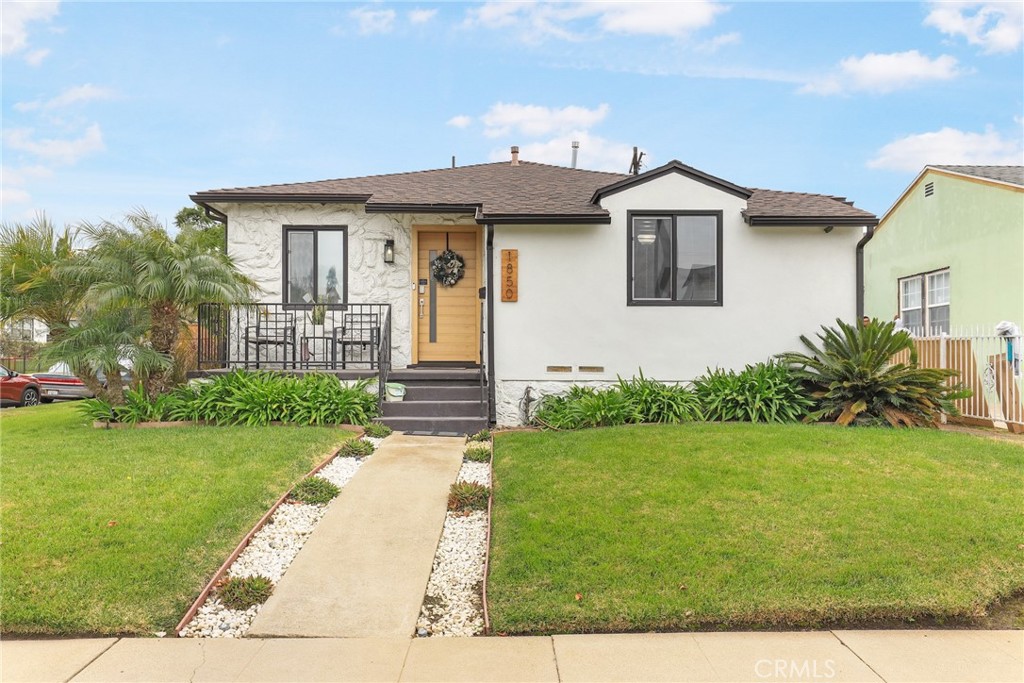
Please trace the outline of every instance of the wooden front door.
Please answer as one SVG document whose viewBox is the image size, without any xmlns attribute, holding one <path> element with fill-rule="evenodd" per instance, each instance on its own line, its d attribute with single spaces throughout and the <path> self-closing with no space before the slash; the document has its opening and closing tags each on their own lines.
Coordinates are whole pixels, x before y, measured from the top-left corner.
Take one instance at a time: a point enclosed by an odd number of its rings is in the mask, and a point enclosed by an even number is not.
<svg viewBox="0 0 1024 683">
<path fill-rule="evenodd" d="M 455 362 L 480 363 L 480 319 L 481 303 L 479 297 L 481 266 L 479 254 L 479 230 L 465 231 L 437 231 L 424 227 L 417 232 L 417 286 L 414 290 L 413 314 L 415 318 L 416 362 Z M 455 285 L 448 287 L 435 280 L 432 274 L 431 261 L 446 249 L 452 250 L 465 260 L 465 274 Z"/>
</svg>

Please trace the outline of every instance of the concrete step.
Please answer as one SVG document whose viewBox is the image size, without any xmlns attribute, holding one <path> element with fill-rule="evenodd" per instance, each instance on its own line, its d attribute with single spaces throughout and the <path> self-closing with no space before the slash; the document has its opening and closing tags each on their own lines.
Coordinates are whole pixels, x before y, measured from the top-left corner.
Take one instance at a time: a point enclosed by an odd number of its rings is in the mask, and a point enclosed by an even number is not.
<svg viewBox="0 0 1024 683">
<path fill-rule="evenodd" d="M 479 384 L 475 383 L 471 385 L 445 384 L 416 384 L 406 385 L 407 389 L 404 402 L 417 401 L 456 401 L 481 400 L 481 390 Z"/>
<path fill-rule="evenodd" d="M 481 372 L 479 368 L 473 369 L 447 368 L 428 369 L 417 368 L 413 369 L 394 370 L 389 373 L 388 381 L 410 385 L 436 384 L 479 385 Z"/>
<path fill-rule="evenodd" d="M 411 417 L 379 417 L 374 420 L 385 424 L 397 431 L 414 434 L 459 435 L 474 434 L 488 426 L 488 419 L 484 417 L 449 417 L 433 418 Z"/>
<path fill-rule="evenodd" d="M 477 400 L 435 401 L 419 401 L 385 402 L 383 406 L 383 416 L 388 417 L 475 417 L 484 415 L 485 405 L 477 396 Z"/>
</svg>

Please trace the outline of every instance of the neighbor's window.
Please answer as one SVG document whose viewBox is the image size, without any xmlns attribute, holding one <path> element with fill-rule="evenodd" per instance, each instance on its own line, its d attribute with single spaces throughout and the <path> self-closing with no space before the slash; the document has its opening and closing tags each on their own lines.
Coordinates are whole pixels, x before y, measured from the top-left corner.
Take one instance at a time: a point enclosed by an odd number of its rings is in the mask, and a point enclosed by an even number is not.
<svg viewBox="0 0 1024 683">
<path fill-rule="evenodd" d="M 631 213 L 629 217 L 630 229 L 629 281 L 628 301 L 629 305 L 721 305 L 722 269 L 721 252 L 722 212 L 682 212 L 662 215 Z"/>
<path fill-rule="evenodd" d="M 904 326 L 919 334 L 932 335 L 950 332 L 950 270 L 936 272 L 916 275 L 899 280 L 900 316 Z"/>
<path fill-rule="evenodd" d="M 345 226 L 327 227 L 312 227 L 286 226 L 284 232 L 286 254 L 284 265 L 285 303 L 298 304 L 323 303 L 335 304 L 346 302 L 347 264 L 347 234 Z"/>
</svg>

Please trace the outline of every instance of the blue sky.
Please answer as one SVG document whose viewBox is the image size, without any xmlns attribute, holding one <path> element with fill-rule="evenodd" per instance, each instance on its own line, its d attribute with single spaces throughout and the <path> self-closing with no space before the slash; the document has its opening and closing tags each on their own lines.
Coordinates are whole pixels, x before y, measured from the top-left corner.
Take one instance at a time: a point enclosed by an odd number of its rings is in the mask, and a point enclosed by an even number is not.
<svg viewBox="0 0 1024 683">
<path fill-rule="evenodd" d="M 578 3 L 23 3 L 2 1 L 3 221 L 24 221 L 43 210 L 59 224 L 113 218 L 142 206 L 169 223 L 195 190 L 436 168 L 508 159 L 510 145 L 518 144 L 525 160 L 569 165 L 571 140 L 580 140 L 580 167 L 626 172 L 633 144 L 646 151 L 648 168 L 676 159 L 744 186 L 845 195 L 881 216 L 925 163 L 1022 164 L 1024 4 L 1020 2 L 880 3 Z"/>
</svg>

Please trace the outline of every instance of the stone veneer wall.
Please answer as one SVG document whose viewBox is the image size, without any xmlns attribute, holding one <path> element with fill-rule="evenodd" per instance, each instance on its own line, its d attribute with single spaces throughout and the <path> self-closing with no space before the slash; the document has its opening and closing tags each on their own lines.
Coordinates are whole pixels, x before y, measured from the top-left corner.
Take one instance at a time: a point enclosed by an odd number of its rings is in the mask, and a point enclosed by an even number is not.
<svg viewBox="0 0 1024 683">
<path fill-rule="evenodd" d="M 242 271 L 254 279 L 265 290 L 260 301 L 279 304 L 282 300 L 283 279 L 283 226 L 347 226 L 348 302 L 353 303 L 390 303 L 392 307 L 392 364 L 396 369 L 408 366 L 411 358 L 411 237 L 413 225 L 476 225 L 472 216 L 448 214 L 367 214 L 362 205 L 303 203 L 283 204 L 236 203 L 216 205 L 218 209 L 228 215 L 228 252 Z M 395 239 L 395 264 L 383 264 L 383 246 L 386 239 Z"/>
<path fill-rule="evenodd" d="M 525 422 L 523 413 L 524 409 L 523 401 L 527 387 L 530 387 L 531 403 L 531 414 L 536 407 L 536 401 L 542 396 L 567 393 L 572 386 L 589 386 L 599 390 L 614 385 L 617 381 L 603 380 L 561 380 L 553 381 L 547 380 L 531 381 L 509 380 L 497 380 L 495 394 L 496 424 L 500 427 L 522 426 Z"/>
</svg>

